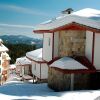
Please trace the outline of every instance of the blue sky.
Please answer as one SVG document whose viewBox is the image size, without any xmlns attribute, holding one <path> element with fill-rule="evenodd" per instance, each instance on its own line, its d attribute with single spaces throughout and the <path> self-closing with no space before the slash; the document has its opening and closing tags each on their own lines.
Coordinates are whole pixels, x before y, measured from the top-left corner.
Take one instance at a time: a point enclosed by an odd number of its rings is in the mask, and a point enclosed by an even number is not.
<svg viewBox="0 0 100 100">
<path fill-rule="evenodd" d="M 7 34 L 15 34 L 15 35 L 19 34 L 23 35 L 22 34 L 29 36 L 32 34 L 33 27 L 37 24 L 55 17 L 59 15 L 61 11 L 70 7 L 74 9 L 74 11 L 81 10 L 79 9 L 89 8 L 100 9 L 100 0 L 0 0 L 0 32 L 2 35 Z"/>
</svg>

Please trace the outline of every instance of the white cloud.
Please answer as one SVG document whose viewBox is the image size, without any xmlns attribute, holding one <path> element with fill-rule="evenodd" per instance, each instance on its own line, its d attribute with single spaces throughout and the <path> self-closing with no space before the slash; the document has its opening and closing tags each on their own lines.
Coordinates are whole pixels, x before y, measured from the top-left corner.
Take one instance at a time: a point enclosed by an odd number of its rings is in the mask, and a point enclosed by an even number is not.
<svg viewBox="0 0 100 100">
<path fill-rule="evenodd" d="M 5 27 L 9 27 L 22 28 L 29 28 L 33 29 L 34 27 L 33 26 L 23 25 L 17 25 L 5 24 L 0 24 L 0 26 Z"/>
<path fill-rule="evenodd" d="M 17 25 L 5 24 L 1 24 L 0 22 L 0 35 L 22 35 L 27 36 L 33 38 L 31 37 L 36 38 L 42 38 L 42 35 L 36 34 L 33 33 L 33 32 L 34 27 L 33 26 L 21 25 Z"/>
<path fill-rule="evenodd" d="M 34 9 L 36 10 L 34 10 L 27 8 L 14 5 L 0 4 L 0 9 L 9 10 L 21 13 L 29 14 L 33 15 L 37 15 L 48 16 L 48 14 L 45 14 L 47 13 Z"/>
</svg>

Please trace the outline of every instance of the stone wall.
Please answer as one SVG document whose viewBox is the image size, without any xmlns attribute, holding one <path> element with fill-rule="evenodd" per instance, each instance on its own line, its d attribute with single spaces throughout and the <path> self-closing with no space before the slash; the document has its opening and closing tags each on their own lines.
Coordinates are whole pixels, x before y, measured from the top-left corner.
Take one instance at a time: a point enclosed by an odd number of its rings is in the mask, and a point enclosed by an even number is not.
<svg viewBox="0 0 100 100">
<path fill-rule="evenodd" d="M 84 73 L 80 73 L 78 74 L 74 74 L 74 90 L 79 90 L 90 89 L 90 74 L 86 73 L 82 74 Z"/>
<path fill-rule="evenodd" d="M 48 83 L 48 86 L 52 89 L 56 91 L 60 91 L 71 90 L 71 74 L 67 73 L 69 74 L 62 73 L 64 72 L 59 71 L 54 68 L 49 67 Z M 74 83 L 73 84 L 74 90 L 85 89 L 89 89 L 90 87 L 90 74 L 86 73 L 82 74 L 83 73 L 76 73 L 78 74 L 74 74 Z"/>
<path fill-rule="evenodd" d="M 62 73 L 54 69 L 49 67 L 48 76 L 48 86 L 52 89 L 56 91 L 59 91 L 70 90 L 70 74 L 65 75 Z"/>
<path fill-rule="evenodd" d="M 8 69 L 7 68 L 9 65 L 10 61 L 8 60 L 4 60 L 2 63 L 2 66 L 4 69 Z"/>
<path fill-rule="evenodd" d="M 80 55 L 80 56 L 85 54 L 85 44 L 86 36 L 86 32 L 81 30 L 68 30 L 64 31 L 60 31 L 59 34 L 59 56 L 64 57 L 62 56 L 67 56 Z"/>
</svg>

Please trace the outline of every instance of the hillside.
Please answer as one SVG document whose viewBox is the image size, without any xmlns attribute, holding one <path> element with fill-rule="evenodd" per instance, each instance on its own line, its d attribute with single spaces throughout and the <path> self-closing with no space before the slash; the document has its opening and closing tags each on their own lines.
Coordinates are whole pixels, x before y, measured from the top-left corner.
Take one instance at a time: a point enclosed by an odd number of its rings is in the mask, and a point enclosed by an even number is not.
<svg viewBox="0 0 100 100">
<path fill-rule="evenodd" d="M 31 45 L 35 44 L 36 46 L 36 48 L 38 48 L 42 47 L 42 39 L 32 38 L 26 36 L 20 35 L 1 35 L 0 37 L 4 42 L 12 44 L 26 44 Z"/>
<path fill-rule="evenodd" d="M 18 58 L 26 55 L 26 51 L 27 52 L 34 50 L 38 48 L 41 48 L 42 46 L 42 39 L 31 38 L 26 36 L 20 35 L 4 35 L 0 36 L 0 37 L 3 41 L 4 43 L 3 44 L 9 49 L 9 53 L 8 51 L 10 58 L 11 56 L 11 61 L 10 62 L 11 64 L 15 63 L 16 59 Z"/>
<path fill-rule="evenodd" d="M 22 57 L 26 55 L 26 52 L 28 52 L 36 49 L 36 46 L 35 45 L 23 44 L 18 43 L 20 44 L 14 44 L 6 43 L 4 44 L 8 49 L 9 47 L 9 52 L 8 53 L 11 58 L 11 59 L 10 63 L 13 64 L 15 63 L 17 58 Z"/>
</svg>

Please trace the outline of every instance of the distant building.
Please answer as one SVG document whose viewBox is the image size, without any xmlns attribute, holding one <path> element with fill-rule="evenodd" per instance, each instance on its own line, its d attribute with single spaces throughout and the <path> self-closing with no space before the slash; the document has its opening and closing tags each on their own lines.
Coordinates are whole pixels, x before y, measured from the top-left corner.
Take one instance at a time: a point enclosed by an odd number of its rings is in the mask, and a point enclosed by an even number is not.
<svg viewBox="0 0 100 100">
<path fill-rule="evenodd" d="M 16 65 L 15 64 L 11 64 L 9 70 L 11 71 L 8 73 L 12 73 L 13 74 L 14 73 L 15 75 L 16 71 Z"/>
<path fill-rule="evenodd" d="M 3 45 L 3 42 L 0 38 L 0 84 L 2 84 L 6 81 L 9 76 L 9 67 L 10 61 L 11 59 L 7 53 L 9 51 L 8 48 Z"/>
<path fill-rule="evenodd" d="M 42 58 L 43 54 L 43 49 L 42 48 L 32 51 L 26 53 L 26 57 L 32 61 L 32 69 L 33 79 L 37 81 L 38 82 L 47 82 L 48 76 L 48 67 L 47 62 L 42 59 L 43 57 Z"/>
<path fill-rule="evenodd" d="M 24 79 L 28 80 L 33 79 L 32 76 L 32 68 L 31 61 L 25 57 L 21 57 L 16 59 L 16 65 L 15 63 L 16 67 L 16 74 L 22 77 L 23 81 Z"/>
</svg>

